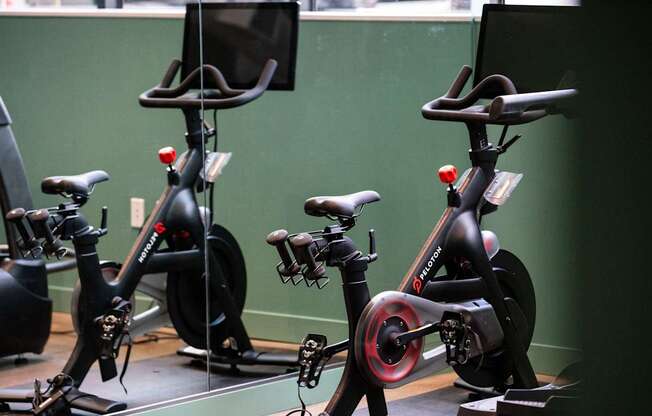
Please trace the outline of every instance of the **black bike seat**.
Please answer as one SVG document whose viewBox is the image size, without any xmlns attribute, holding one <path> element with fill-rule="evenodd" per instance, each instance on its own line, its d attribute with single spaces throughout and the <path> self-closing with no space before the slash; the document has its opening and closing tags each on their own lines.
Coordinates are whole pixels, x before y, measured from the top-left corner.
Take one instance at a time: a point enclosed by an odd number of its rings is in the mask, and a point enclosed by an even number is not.
<svg viewBox="0 0 652 416">
<path fill-rule="evenodd" d="M 50 194 L 65 194 L 82 196 L 87 197 L 92 191 L 95 184 L 109 180 L 110 176 L 104 171 L 100 170 L 96 170 L 77 175 L 67 176 L 54 176 L 44 178 L 41 183 L 41 189 L 43 193 Z"/>
<path fill-rule="evenodd" d="M 306 214 L 313 216 L 322 216 L 345 217 L 349 218 L 354 216 L 360 207 L 366 204 L 381 200 L 380 196 L 377 192 L 370 190 L 350 194 L 339 196 L 318 196 L 310 198 L 304 203 L 304 210 Z"/>
</svg>

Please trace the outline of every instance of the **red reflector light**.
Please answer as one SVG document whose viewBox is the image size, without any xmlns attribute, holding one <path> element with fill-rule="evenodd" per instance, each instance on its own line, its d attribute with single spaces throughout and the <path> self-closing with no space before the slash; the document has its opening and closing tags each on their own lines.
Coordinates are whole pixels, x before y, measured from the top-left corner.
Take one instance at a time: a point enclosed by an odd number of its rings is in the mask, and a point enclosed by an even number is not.
<svg viewBox="0 0 652 416">
<path fill-rule="evenodd" d="M 158 152 L 159 159 L 163 164 L 170 165 L 176 160 L 176 151 L 173 147 L 169 146 L 167 147 L 161 148 Z"/>
<path fill-rule="evenodd" d="M 454 182 L 457 178 L 457 168 L 452 165 L 446 165 L 441 167 L 438 171 L 438 175 L 441 182 L 446 184 L 450 184 Z"/>
</svg>

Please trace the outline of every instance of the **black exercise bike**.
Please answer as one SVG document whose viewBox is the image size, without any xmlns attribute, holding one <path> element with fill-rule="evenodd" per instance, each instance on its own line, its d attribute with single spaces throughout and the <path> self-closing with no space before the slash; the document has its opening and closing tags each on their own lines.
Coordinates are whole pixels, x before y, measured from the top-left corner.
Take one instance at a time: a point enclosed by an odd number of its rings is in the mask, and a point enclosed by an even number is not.
<svg viewBox="0 0 652 416">
<path fill-rule="evenodd" d="M 61 241 L 73 241 L 79 275 L 79 286 L 75 291 L 72 308 L 74 323 L 78 336 L 74 349 L 61 374 L 54 378 L 46 396 L 37 388 L 32 392 L 0 391 L 0 403 L 21 402 L 33 403 L 35 412 L 55 412 L 67 406 L 95 413 L 106 413 L 126 409 L 126 404 L 87 394 L 78 390 L 93 363 L 98 360 L 103 382 L 118 376 L 116 361 L 120 346 L 128 335 L 132 310 L 131 299 L 143 275 L 159 273 L 167 274 L 167 298 L 170 317 L 179 336 L 192 347 L 209 350 L 213 361 L 232 365 L 253 364 L 296 366 L 297 357 L 255 351 L 240 316 L 245 302 L 246 276 L 244 258 L 235 239 L 224 227 L 210 223 L 206 248 L 204 221 L 207 217 L 197 204 L 195 190 L 208 193 L 231 154 L 204 151 L 205 143 L 217 133 L 202 121 L 201 109 L 227 109 L 242 106 L 260 97 L 266 90 L 277 66 L 274 60 L 267 61 L 254 88 L 247 90 L 231 89 L 218 69 L 209 65 L 202 66 L 205 77 L 216 85 L 216 89 L 205 89 L 203 93 L 188 89 L 203 71 L 198 67 L 175 88 L 169 87 L 181 64 L 175 59 L 159 85 L 143 93 L 139 99 L 143 107 L 181 109 L 185 117 L 187 150 L 176 161 L 176 152 L 171 147 L 160 149 L 159 158 L 167 167 L 167 185 L 122 265 L 101 263 L 96 248 L 99 238 L 107 234 L 107 209 L 103 207 L 100 228 L 92 227 L 80 210 L 88 200 L 96 185 L 109 179 L 105 171 L 94 171 L 74 176 L 47 177 L 41 183 L 43 193 L 66 196 L 69 200 L 53 208 L 34 210 L 18 210 L 21 219 L 13 222 L 26 241 L 37 241 L 45 253 L 59 257 L 66 253 Z M 209 322 L 205 318 L 205 255 L 209 263 Z M 207 343 L 207 324 L 211 328 Z"/>
<path fill-rule="evenodd" d="M 527 354 L 534 330 L 536 305 L 533 286 L 526 268 L 514 254 L 500 248 L 495 233 L 480 230 L 482 217 L 497 210 L 508 198 L 520 179 L 520 175 L 495 170 L 498 157 L 509 149 L 520 136 L 505 141 L 508 126 L 532 122 L 553 112 L 555 103 L 577 94 L 573 89 L 520 94 L 506 76 L 493 75 L 484 79 L 464 97 L 458 98 L 471 73 L 471 69 L 465 65 L 445 95 L 423 106 L 422 114 L 426 119 L 462 122 L 468 127 L 471 148 L 469 152 L 472 167 L 455 184 L 457 173 L 453 166 L 445 166 L 439 170 L 440 179 L 448 185 L 448 206 L 396 291 L 385 291 L 371 298 L 364 275 L 369 263 L 376 260 L 374 233 L 370 231 L 370 254 L 363 254 L 345 234 L 353 228 L 365 205 L 381 199 L 375 191 L 365 191 L 349 195 L 316 197 L 307 200 L 304 207 L 307 215 L 327 217 L 338 222 L 319 231 L 290 235 L 284 230 L 275 231 L 267 237 L 267 242 L 276 247 L 282 260 L 276 268 L 283 281 L 298 284 L 301 280 L 321 288 L 327 282 L 325 266 L 337 267 L 341 274 L 349 328 L 349 340 L 327 346 L 325 336 L 311 334 L 306 337 L 300 351 L 301 367 L 299 385 L 311 388 L 317 386 L 323 365 L 333 354 L 349 349 L 344 372 L 334 395 L 326 407 L 325 415 L 351 415 L 362 397 L 366 395 L 370 415 L 386 415 L 387 410 L 383 389 L 397 387 L 450 365 L 471 388 L 490 388 L 503 392 L 509 387 L 530 389 L 539 386 Z M 504 126 L 497 146 L 488 141 L 486 126 L 491 124 Z M 439 332 L 441 345 L 426 351 L 424 337 Z M 478 104 L 479 98 L 494 97 L 488 105 Z"/>
</svg>

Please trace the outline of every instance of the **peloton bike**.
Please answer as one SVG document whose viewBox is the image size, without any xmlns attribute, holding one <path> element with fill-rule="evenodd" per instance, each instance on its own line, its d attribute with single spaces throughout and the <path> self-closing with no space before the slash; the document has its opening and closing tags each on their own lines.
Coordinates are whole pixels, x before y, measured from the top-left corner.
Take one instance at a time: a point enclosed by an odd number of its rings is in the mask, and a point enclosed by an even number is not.
<svg viewBox="0 0 652 416">
<path fill-rule="evenodd" d="M 465 123 L 469 131 L 471 168 L 464 173 L 455 186 L 458 171 L 450 164 L 439 169 L 439 177 L 447 186 L 448 206 L 396 291 L 387 291 L 370 298 L 365 276 L 368 264 L 376 260 L 374 233 L 370 231 L 370 254 L 363 254 L 346 234 L 355 224 L 365 205 L 380 200 L 379 194 L 371 190 L 342 196 L 322 196 L 308 199 L 303 206 L 306 214 L 337 221 L 322 230 L 291 235 L 284 230 L 273 231 L 267 238 L 268 243 L 276 247 L 281 258 L 277 270 L 283 281 L 297 284 L 303 280 L 310 286 L 323 287 L 327 281 L 326 266 L 337 267 L 341 273 L 349 330 L 349 340 L 327 346 L 325 336 L 309 334 L 300 349 L 301 368 L 298 385 L 314 388 L 318 383 L 323 365 L 335 353 L 348 350 L 344 372 L 335 393 L 323 414 L 336 416 L 351 415 L 362 397 L 366 396 L 370 415 L 386 415 L 387 410 L 383 389 L 396 387 L 451 366 L 463 381 L 476 388 L 491 388 L 503 393 L 508 387 L 531 389 L 539 386 L 526 352 L 533 336 L 536 306 L 533 286 L 526 268 L 514 254 L 499 247 L 496 234 L 480 229 L 482 217 L 496 211 L 508 198 L 522 176 L 496 170 L 497 159 L 515 143 L 519 135 L 505 142 L 507 126 L 530 123 L 554 112 L 554 105 L 577 94 L 573 89 L 519 94 L 510 79 L 501 75 L 491 75 L 482 80 L 464 97 L 458 97 L 472 72 L 470 67 L 464 66 L 445 95 L 424 105 L 421 112 L 425 119 Z M 497 146 L 488 141 L 486 125 L 505 126 Z M 439 333 L 441 345 L 425 351 L 425 336 Z M 478 99 L 492 95 L 489 105 L 477 105 Z"/>
<path fill-rule="evenodd" d="M 104 267 L 115 267 L 100 263 L 96 248 L 99 238 L 107 234 L 107 209 L 103 207 L 100 227 L 91 226 L 81 211 L 97 184 L 109 180 L 109 174 L 99 170 L 73 176 L 56 176 L 43 179 L 41 186 L 44 193 L 64 196 L 69 199 L 56 207 L 25 211 L 22 220 L 15 222 L 21 233 L 32 234 L 47 255 L 62 256 L 62 241 L 72 241 L 75 251 L 80 284 L 73 301 L 73 317 L 78 336 L 73 352 L 60 374 L 53 378 L 45 394 L 36 382 L 34 391 L 0 390 L 0 403 L 33 403 L 33 412 L 53 414 L 71 408 L 102 414 L 125 409 L 127 405 L 82 392 L 79 388 L 93 363 L 98 360 L 102 381 L 118 376 L 116 361 L 121 343 L 128 336 L 132 305 L 130 300 L 143 274 L 166 273 L 170 317 L 181 338 L 191 346 L 212 351 L 211 361 L 234 365 L 268 365 L 297 367 L 297 356 L 255 351 L 240 316 L 245 300 L 246 280 L 244 259 L 235 238 L 224 228 L 216 224 L 209 225 L 208 246 L 204 245 L 204 228 L 201 211 L 196 201 L 195 188 L 204 184 L 211 186 L 228 160 L 227 154 L 217 152 L 203 153 L 206 141 L 217 133 L 202 121 L 200 109 L 228 109 L 242 106 L 260 97 L 269 85 L 278 64 L 271 58 L 265 64 L 254 88 L 248 90 L 231 88 L 220 71 L 212 65 L 197 67 L 176 87 L 170 86 L 181 65 L 180 61 L 173 61 L 160 84 L 142 94 L 138 100 L 146 108 L 181 108 L 185 117 L 187 150 L 176 161 L 176 152 L 170 147 L 159 150 L 159 158 L 167 167 L 167 186 L 115 277 L 107 278 Z M 210 303 L 209 307 L 210 346 L 206 336 L 206 307 L 202 301 L 205 297 L 204 256 L 209 260 Z M 190 88 L 203 72 L 205 78 L 215 84 L 215 89 L 204 89 L 202 94 Z M 127 368 L 125 363 L 120 379 Z"/>
</svg>

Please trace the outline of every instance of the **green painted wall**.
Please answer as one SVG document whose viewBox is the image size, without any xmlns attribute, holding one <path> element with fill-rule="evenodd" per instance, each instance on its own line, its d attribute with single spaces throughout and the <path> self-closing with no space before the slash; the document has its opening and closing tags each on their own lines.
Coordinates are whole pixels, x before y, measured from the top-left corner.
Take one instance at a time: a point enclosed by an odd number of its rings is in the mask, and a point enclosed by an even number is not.
<svg viewBox="0 0 652 416">
<path fill-rule="evenodd" d="M 346 333 L 345 317 L 337 273 L 323 291 L 281 285 L 273 270 L 276 254 L 263 240 L 270 230 L 282 227 L 295 231 L 318 228 L 326 222 L 302 214 L 302 203 L 309 195 L 346 193 L 368 188 L 379 191 L 384 201 L 369 207 L 352 235 L 365 247 L 367 228 L 376 228 L 380 260 L 370 267 L 369 280 L 373 293 L 395 288 L 437 219 L 445 203 L 445 192 L 436 177 L 436 168 L 446 163 L 468 167 L 466 131 L 462 125 L 428 122 L 420 117 L 421 104 L 445 91 L 462 64 L 472 63 L 474 30 L 470 23 L 434 22 L 301 22 L 296 92 L 268 92 L 258 101 L 246 107 L 218 114 L 221 150 L 235 153 L 216 190 L 217 219 L 238 237 L 247 258 L 249 277 L 246 320 L 253 336 L 298 341 L 308 331 L 325 332 L 333 341 Z M 122 258 L 136 234 L 129 227 L 129 197 L 145 197 L 149 210 L 166 180 L 155 151 L 165 145 L 183 146 L 181 113 L 173 110 L 146 110 L 138 107 L 137 94 L 159 81 L 170 60 L 181 55 L 182 19 L 40 18 L 1 17 L 0 22 L 0 93 L 12 113 L 15 129 L 35 191 L 42 176 L 103 168 L 112 174 L 111 182 L 99 186 L 85 213 L 98 221 L 100 205 L 109 205 L 110 234 L 101 241 L 102 258 Z M 500 168 L 525 173 L 525 179 L 508 204 L 485 225 L 498 233 L 503 246 L 516 252 L 529 267 L 537 289 L 539 313 L 533 356 L 539 370 L 554 372 L 580 345 L 575 332 L 579 324 L 574 307 L 575 282 L 578 275 L 570 226 L 574 219 L 576 185 L 572 180 L 577 154 L 570 122 L 550 119 L 527 128 L 513 129 L 526 137 L 505 156 Z M 73 275 L 51 280 L 58 308 L 65 308 Z M 52 205 L 52 199 L 35 194 L 36 204 Z"/>
</svg>

